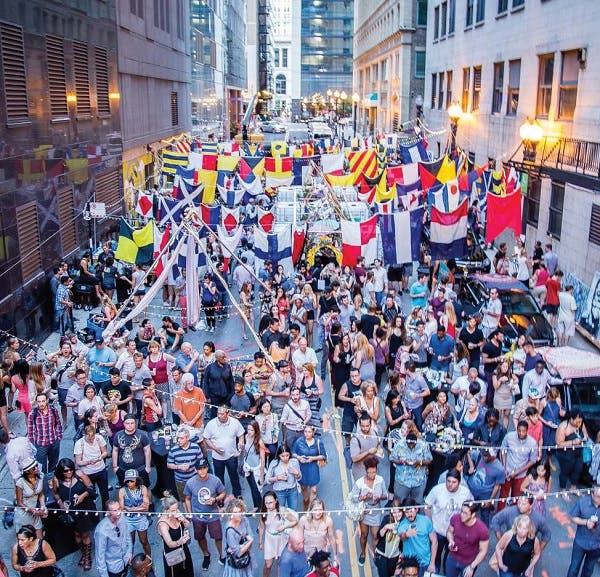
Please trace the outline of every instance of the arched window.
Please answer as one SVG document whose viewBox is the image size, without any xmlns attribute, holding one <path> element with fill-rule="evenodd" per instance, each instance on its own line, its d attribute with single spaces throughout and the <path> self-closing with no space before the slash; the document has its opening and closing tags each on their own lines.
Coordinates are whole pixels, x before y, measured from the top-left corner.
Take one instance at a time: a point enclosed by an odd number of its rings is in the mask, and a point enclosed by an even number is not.
<svg viewBox="0 0 600 577">
<path fill-rule="evenodd" d="M 284 74 L 279 74 L 276 76 L 275 83 L 275 90 L 276 94 L 286 94 L 287 88 L 287 82 L 286 78 Z"/>
</svg>

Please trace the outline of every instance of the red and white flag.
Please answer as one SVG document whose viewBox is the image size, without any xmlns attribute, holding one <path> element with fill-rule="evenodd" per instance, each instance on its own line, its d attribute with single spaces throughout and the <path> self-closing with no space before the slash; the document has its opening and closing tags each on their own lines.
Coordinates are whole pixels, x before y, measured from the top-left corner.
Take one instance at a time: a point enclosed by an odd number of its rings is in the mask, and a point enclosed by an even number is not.
<svg viewBox="0 0 600 577">
<path fill-rule="evenodd" d="M 371 264 L 377 258 L 377 222 L 378 216 L 374 215 L 366 221 L 360 222 L 340 220 L 342 237 L 343 253 L 342 265 L 355 266 L 360 255 L 365 258 L 367 264 Z"/>
</svg>

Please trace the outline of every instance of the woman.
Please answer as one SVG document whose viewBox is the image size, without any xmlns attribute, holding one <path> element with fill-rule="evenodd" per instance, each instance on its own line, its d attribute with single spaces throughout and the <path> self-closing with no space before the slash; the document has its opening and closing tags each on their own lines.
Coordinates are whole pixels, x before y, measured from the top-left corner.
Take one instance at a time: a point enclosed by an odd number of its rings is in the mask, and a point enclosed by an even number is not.
<svg viewBox="0 0 600 577">
<path fill-rule="evenodd" d="M 102 314 L 94 315 L 94 322 L 99 325 L 104 327 L 108 325 L 111 321 L 115 319 L 118 313 L 118 309 L 113 302 L 107 295 L 103 295 L 101 302 L 102 306 L 101 310 Z"/>
<path fill-rule="evenodd" d="M 91 383 L 84 386 L 84 396 L 77 406 L 77 413 L 80 420 L 83 420 L 84 414 L 90 409 L 95 409 L 98 415 L 103 419 L 104 401 L 96 393 L 96 387 Z"/>
<path fill-rule="evenodd" d="M 540 420 L 543 426 L 543 446 L 547 447 L 556 445 L 556 431 L 560 423 L 566 412 L 563 408 L 560 393 L 557 387 L 551 387 L 548 391 L 545 398 L 541 400 L 540 411 Z M 551 467 L 553 467 L 552 458 L 552 449 L 544 449 L 544 452 Z"/>
<path fill-rule="evenodd" d="M 19 572 L 22 577 L 53 577 L 54 573 L 53 568 L 56 563 L 56 556 L 50 545 L 44 540 L 36 536 L 36 531 L 34 527 L 30 525 L 25 525 L 18 530 L 17 535 L 17 541 L 12 548 L 12 566 L 14 570 Z"/>
<path fill-rule="evenodd" d="M 281 265 L 278 265 L 277 270 L 274 274 L 273 277 L 273 285 L 278 291 L 280 287 L 281 288 L 283 283 L 286 279 L 286 277 L 283 265 L 279 264 Z"/>
<path fill-rule="evenodd" d="M 199 384 L 201 385 L 203 381 L 203 375 L 205 370 L 207 366 L 215 361 L 215 353 L 216 349 L 215 344 L 211 341 L 206 341 L 203 345 L 203 349 L 201 354 L 198 360 L 198 366 Z"/>
<path fill-rule="evenodd" d="M 44 368 L 42 362 L 35 362 L 30 364 L 29 371 L 29 375 L 30 383 L 29 387 L 31 406 L 35 407 L 35 398 L 39 393 L 43 393 L 47 395 L 49 402 L 55 401 L 56 394 L 51 385 L 51 377 L 44 372 Z"/>
<path fill-rule="evenodd" d="M 361 391 L 359 396 L 356 410 L 359 415 L 364 411 L 368 413 L 372 420 L 374 426 L 378 429 L 378 423 L 380 415 L 380 400 L 377 394 L 377 386 L 373 380 L 366 380 L 361 383 Z"/>
<path fill-rule="evenodd" d="M 272 407 L 271 402 L 268 397 L 263 397 L 258 401 L 257 408 L 257 413 L 255 419 L 259 427 L 260 435 L 266 449 L 266 454 L 270 462 L 273 459 L 277 449 L 279 433 L 279 420 L 277 414 L 272 412 Z"/>
<path fill-rule="evenodd" d="M 97 485 L 99 490 L 103 506 L 104 507 L 109 498 L 108 487 L 108 474 L 105 460 L 107 456 L 107 445 L 102 435 L 98 434 L 94 425 L 89 425 L 84 428 L 82 438 L 76 441 L 74 448 L 74 455 L 76 464 L 78 469 L 87 475 L 91 483 Z"/>
<path fill-rule="evenodd" d="M 317 495 L 317 489 L 321 479 L 320 474 L 320 467 L 327 463 L 327 454 L 323 443 L 320 439 L 315 437 L 316 430 L 314 426 L 307 425 L 304 430 L 304 436 L 297 439 L 292 448 L 292 454 L 297 459 L 300 464 L 301 481 L 300 484 L 303 500 L 303 510 L 307 510 L 310 503 Z"/>
<path fill-rule="evenodd" d="M 311 418 L 309 422 L 316 426 L 320 426 L 321 420 L 319 413 L 321 408 L 322 402 L 321 396 L 324 394 L 324 387 L 322 379 L 316 374 L 314 365 L 310 363 L 305 363 L 302 368 L 302 373 L 298 384 L 302 398 L 308 402 L 311 412 Z"/>
<path fill-rule="evenodd" d="M 342 335 L 341 341 L 336 346 L 333 353 L 332 374 L 332 383 L 334 391 L 334 399 L 336 407 L 343 407 L 343 403 L 339 402 L 338 395 L 342 385 L 348 380 L 350 376 L 351 360 L 353 353 L 352 347 L 349 334 L 347 333 Z"/>
<path fill-rule="evenodd" d="M 95 511 L 96 507 L 91 496 L 95 494 L 89 478 L 81 471 L 76 471 L 74 462 L 68 458 L 64 458 L 59 461 L 53 478 L 49 484 L 57 504 L 68 516 L 70 511 L 82 510 L 87 511 Z M 94 525 L 95 516 L 79 514 L 72 517 L 74 521 L 73 529 L 75 542 L 80 548 L 82 552 L 78 565 L 83 567 L 84 571 L 89 571 L 92 567 L 91 549 L 92 545 L 91 531 Z"/>
<path fill-rule="evenodd" d="M 387 340 L 389 344 L 389 368 L 393 369 L 397 353 L 401 346 L 405 345 L 406 341 L 406 328 L 404 320 L 402 316 L 398 313 L 388 325 L 387 332 Z"/>
<path fill-rule="evenodd" d="M 527 256 L 526 250 L 523 246 L 519 251 L 516 257 L 516 263 L 517 267 L 516 278 L 520 281 L 527 285 L 529 285 L 530 276 L 529 267 L 531 263 L 530 262 Z"/>
<path fill-rule="evenodd" d="M 360 321 L 362 315 L 366 313 L 366 308 L 364 304 L 362 296 L 358 293 L 353 299 L 353 303 L 351 313 L 351 317 L 354 317 L 355 320 Z"/>
<path fill-rule="evenodd" d="M 350 319 L 350 324 L 349 337 L 353 354 L 355 353 L 357 345 L 357 340 L 360 333 L 361 335 L 360 326 L 360 321 L 355 318 L 351 316 Z"/>
<path fill-rule="evenodd" d="M 194 577 L 193 563 L 188 544 L 190 540 L 189 526 L 191 522 L 180 512 L 178 500 L 169 495 L 161 499 L 162 512 L 157 527 L 164 544 L 163 559 L 164 573 L 165 577 Z"/>
<path fill-rule="evenodd" d="M 382 514 L 380 509 L 382 501 L 388 501 L 388 494 L 383 478 L 377 474 L 378 460 L 374 455 L 368 455 L 363 461 L 366 472 L 364 476 L 359 478 L 354 484 L 350 493 L 349 498 L 356 503 L 363 502 L 365 506 L 365 510 L 359 521 L 360 537 L 360 552 L 358 563 L 361 567 L 364 566 L 365 560 L 367 543 L 369 534 L 371 535 L 371 544 L 374 549 L 377 541 L 377 533 L 381 522 Z"/>
<path fill-rule="evenodd" d="M 105 408 L 104 414 L 105 414 L 109 440 L 112 444 L 112 442 L 116 433 L 124 429 L 124 418 L 126 414 L 123 410 L 119 409 L 115 403 L 108 403 Z"/>
<path fill-rule="evenodd" d="M 405 321 L 406 326 L 411 330 L 415 330 L 417 321 L 422 320 L 424 323 L 426 320 L 425 316 L 423 313 L 423 309 L 419 306 L 415 306 L 412 310 L 407 317 Z"/>
<path fill-rule="evenodd" d="M 535 270 L 531 279 L 530 284 L 533 285 L 532 293 L 541 308 L 545 302 L 547 293 L 546 281 L 551 277 L 544 262 L 540 262 L 539 267 Z"/>
<path fill-rule="evenodd" d="M 260 489 L 264 484 L 265 476 L 266 455 L 268 451 L 261 437 L 260 427 L 257 421 L 253 420 L 248 424 L 246 428 L 245 447 L 243 465 L 243 473 L 246 478 L 251 491 L 254 506 L 257 511 L 261 505 L 262 499 Z"/>
<path fill-rule="evenodd" d="M 163 414 L 167 414 L 169 395 L 169 385 L 168 362 L 173 364 L 177 361 L 172 355 L 162 352 L 160 343 L 157 341 L 151 341 L 148 346 L 148 356 L 145 360 L 148 368 L 151 372 L 158 398 L 163 410 Z"/>
<path fill-rule="evenodd" d="M 528 515 L 519 515 L 515 520 L 510 530 L 504 533 L 498 542 L 494 552 L 495 560 L 499 570 L 499 577 L 532 577 L 541 553 L 540 543 L 536 535 L 536 528 Z M 489 562 L 493 564 L 493 559 Z"/>
<path fill-rule="evenodd" d="M 289 316 L 289 323 L 298 325 L 299 328 L 300 336 L 307 336 L 308 312 L 304 306 L 304 300 L 301 294 L 297 294 L 292 297 L 292 305 Z"/>
<path fill-rule="evenodd" d="M 401 541 L 398 532 L 398 526 L 403 516 L 403 510 L 397 507 L 393 507 L 389 512 L 384 515 L 378 530 L 375 551 L 375 564 L 377 568 L 379 577 L 394 577 L 401 549 Z"/>
<path fill-rule="evenodd" d="M 514 395 L 518 388 L 518 377 L 512 373 L 509 360 L 502 360 L 496 369 L 493 375 L 493 385 L 494 389 L 493 406 L 500 411 L 503 419 L 503 424 L 506 429 L 509 423 L 510 412 L 514 404 Z"/>
<path fill-rule="evenodd" d="M 441 325 L 445 327 L 447 334 L 454 339 L 456 338 L 456 332 L 457 318 L 455 309 L 453 303 L 450 301 L 446 301 L 443 314 L 440 317 L 439 321 Z"/>
<path fill-rule="evenodd" d="M 295 458 L 291 458 L 291 452 L 289 446 L 285 443 L 278 447 L 274 460 L 270 463 L 266 476 L 266 482 L 272 485 L 280 503 L 294 510 L 297 510 L 298 492 L 297 488 L 301 477 L 299 461 Z"/>
<path fill-rule="evenodd" d="M 518 377 L 519 381 L 519 385 L 522 385 L 522 382 L 525 371 L 525 367 L 526 355 L 524 348 L 523 348 L 527 338 L 525 334 L 521 334 L 517 339 L 515 347 L 512 353 L 512 365 L 513 373 Z"/>
<path fill-rule="evenodd" d="M 258 529 L 259 548 L 263 553 L 265 564 L 263 568 L 263 577 L 269 577 L 274 561 L 278 560 L 287 543 L 290 530 L 298 524 L 298 518 L 296 512 L 288 508 L 281 507 L 275 491 L 266 491 L 263 497 Z"/>
<path fill-rule="evenodd" d="M 374 350 L 376 370 L 375 375 L 375 382 L 379 388 L 381 385 L 381 380 L 390 362 L 390 349 L 386 330 L 382 327 L 376 327 L 374 338 L 369 341 Z"/>
<path fill-rule="evenodd" d="M 469 443 L 472 441 L 483 422 L 484 418 L 482 413 L 481 406 L 477 398 L 473 396 L 469 399 L 465 401 L 459 420 L 460 429 L 465 440 Z"/>
<path fill-rule="evenodd" d="M 283 287 L 279 286 L 276 293 L 276 303 L 278 311 L 278 316 L 275 318 L 278 318 L 280 323 L 281 327 L 286 327 L 287 325 L 288 312 L 290 311 L 290 303 L 284 290 Z M 291 317 L 290 315 L 290 323 L 291 321 Z"/>
<path fill-rule="evenodd" d="M 98 432 L 99 426 L 99 422 L 101 413 L 99 414 L 96 408 L 90 408 L 84 413 L 79 426 L 74 437 L 75 442 L 82 438 L 86 427 L 90 426 L 94 428 L 94 430 Z"/>
<path fill-rule="evenodd" d="M 141 427 L 149 433 L 162 427 L 162 423 L 163 409 L 157 396 L 155 384 L 153 379 L 144 379 L 145 389 L 142 398 L 142 402 Z M 146 385 L 146 380 L 150 381 Z"/>
<path fill-rule="evenodd" d="M 97 298 L 99 302 L 102 297 L 102 292 L 100 288 L 100 280 L 91 272 L 92 260 L 92 254 L 89 252 L 85 252 L 80 261 L 79 266 L 79 275 L 78 279 L 81 283 L 94 286 L 95 288 Z"/>
<path fill-rule="evenodd" d="M 131 282 L 133 293 L 133 302 L 136 308 L 142 298 L 146 292 L 146 286 L 145 284 L 146 274 L 141 265 L 133 264 L 133 270 L 132 275 Z M 137 315 L 133 322 L 137 322 L 138 318 Z"/>
<path fill-rule="evenodd" d="M 436 335 L 438 324 L 439 324 L 435 312 L 431 306 L 429 306 L 426 313 L 424 332 L 427 336 L 428 342 L 435 333 Z"/>
<path fill-rule="evenodd" d="M 422 429 L 429 441 L 434 440 L 438 432 L 447 427 L 454 427 L 458 429 L 456 422 L 456 417 L 454 411 L 448 402 L 448 395 L 446 390 L 438 390 L 434 401 L 430 402 L 424 409 L 422 414 L 423 422 Z"/>
<path fill-rule="evenodd" d="M 583 419 L 583 414 L 578 410 L 573 410 L 568 412 L 566 420 L 561 422 L 556 431 L 556 444 L 558 449 L 555 454 L 559 464 L 559 486 L 561 490 L 566 489 L 569 482 L 573 486 L 577 485 L 583 469 L 583 461 L 582 448 L 589 438 Z M 568 494 L 565 498 L 568 500 Z"/>
<path fill-rule="evenodd" d="M 312 347 L 314 327 L 315 317 L 315 312 L 318 307 L 318 303 L 317 298 L 313 290 L 311 285 L 307 282 L 302 289 L 303 305 L 304 308 L 307 312 L 306 336 L 309 347 Z"/>
<path fill-rule="evenodd" d="M 132 541 L 135 545 L 135 541 L 136 531 L 143 549 L 147 556 L 151 556 L 151 548 L 148 540 L 147 531 L 149 525 L 149 521 L 148 517 L 145 513 L 149 511 L 151 501 L 148 488 L 142 484 L 138 472 L 134 469 L 127 469 L 124 475 L 124 485 L 119 489 L 118 496 L 118 500 L 125 515 L 130 531 Z"/>
<path fill-rule="evenodd" d="M 384 436 L 387 436 L 389 432 L 402 426 L 403 422 L 410 418 L 410 414 L 407 409 L 402 399 L 402 395 L 398 389 L 391 388 L 386 397 L 384 411 L 386 422 L 386 426 Z"/>
<path fill-rule="evenodd" d="M 245 504 L 241 499 L 233 499 L 227 507 L 227 521 L 224 527 L 223 544 L 223 551 L 226 555 L 225 568 L 223 573 L 223 577 L 252 577 L 255 565 L 251 552 L 254 541 L 253 532 L 245 515 L 247 511 Z M 232 563 L 233 559 L 239 561 L 247 555 L 251 556 L 244 568 L 235 568 Z"/>
<path fill-rule="evenodd" d="M 353 367 L 359 368 L 362 381 L 369 380 L 374 381 L 376 375 L 375 354 L 374 347 L 369 342 L 367 338 L 363 333 L 359 333 L 356 338 L 356 347 L 352 363 Z"/>
<path fill-rule="evenodd" d="M 46 359 L 55 364 L 55 378 L 58 384 L 57 387 L 58 398 L 61 409 L 61 415 L 63 423 L 63 428 L 66 428 L 67 420 L 67 407 L 65 403 L 68 390 L 74 381 L 75 372 L 77 368 L 77 357 L 73 354 L 71 344 L 67 341 L 61 344 L 60 350 L 47 355 Z"/>
<path fill-rule="evenodd" d="M 17 393 L 17 402 L 16 400 L 17 409 L 24 414 L 26 423 L 27 423 L 29 414 L 32 410 L 30 389 L 29 382 L 29 365 L 26 360 L 20 359 L 14 363 L 13 372 L 11 379 L 11 383 L 13 392 Z"/>
<path fill-rule="evenodd" d="M 106 260 L 101 275 L 101 288 L 111 301 L 113 297 L 117 282 L 118 270 L 114 263 L 114 258 L 110 256 L 106 258 Z"/>
<path fill-rule="evenodd" d="M 374 276 L 374 272 L 371 270 L 367 272 L 365 282 L 362 290 L 362 294 L 363 300 L 367 308 L 373 306 L 377 307 L 378 305 L 375 291 Z"/>
<path fill-rule="evenodd" d="M 552 486 L 551 471 L 547 462 L 539 461 L 529 468 L 528 473 L 521 485 L 521 492 L 535 498 L 532 509 L 544 517 L 546 516 L 546 511 L 545 500 L 546 494 L 552 493 Z"/>
<path fill-rule="evenodd" d="M 206 273 L 203 280 L 200 291 L 202 309 L 205 313 L 207 328 L 207 332 L 214 332 L 216 327 L 215 306 L 218 299 L 218 295 L 216 285 L 212 280 L 212 277 L 210 273 Z"/>
<path fill-rule="evenodd" d="M 17 479 L 15 483 L 15 500 L 17 508 L 15 509 L 14 524 L 16 532 L 23 526 L 33 526 L 37 539 L 43 539 L 43 523 L 42 519 L 47 517 L 48 514 L 45 503 L 44 485 L 43 478 L 39 470 L 39 465 L 34 458 L 30 458 L 23 462 L 22 469 L 22 476 Z"/>
<path fill-rule="evenodd" d="M 252 286 L 249 280 L 242 283 L 239 294 L 240 300 L 240 306 L 244 317 L 241 319 L 242 335 L 243 340 L 248 340 L 247 331 L 247 322 L 252 325 L 253 321 L 252 312 Z"/>
<path fill-rule="evenodd" d="M 506 429 L 499 423 L 500 415 L 498 410 L 493 408 L 487 410 L 484 417 L 483 425 L 479 427 L 473 440 L 473 444 L 485 447 L 499 447 L 506 433 Z"/>
<path fill-rule="evenodd" d="M 459 377 L 467 375 L 470 363 L 470 355 L 467 346 L 460 341 L 456 341 L 455 346 L 454 357 L 455 359 L 451 366 L 451 382 L 454 383 Z"/>
<path fill-rule="evenodd" d="M 137 348 L 142 354 L 147 355 L 148 344 L 156 339 L 156 332 L 151 322 L 151 320 L 146 318 L 147 319 L 143 319 L 137 332 L 136 342 Z"/>
<path fill-rule="evenodd" d="M 272 363 L 275 364 L 281 361 L 289 361 L 291 357 L 290 352 L 290 335 L 286 333 L 282 333 L 279 337 L 272 342 L 269 348 L 269 354 L 271 358 Z"/>
<path fill-rule="evenodd" d="M 330 515 L 326 512 L 324 503 L 320 498 L 316 497 L 309 504 L 306 514 L 302 516 L 299 523 L 299 527 L 303 529 L 305 542 L 304 543 L 305 551 L 308 557 L 317 551 L 324 551 L 333 553 L 333 561 L 339 565 L 339 560 L 337 554 L 337 542 L 335 537 L 333 520 Z"/>
</svg>

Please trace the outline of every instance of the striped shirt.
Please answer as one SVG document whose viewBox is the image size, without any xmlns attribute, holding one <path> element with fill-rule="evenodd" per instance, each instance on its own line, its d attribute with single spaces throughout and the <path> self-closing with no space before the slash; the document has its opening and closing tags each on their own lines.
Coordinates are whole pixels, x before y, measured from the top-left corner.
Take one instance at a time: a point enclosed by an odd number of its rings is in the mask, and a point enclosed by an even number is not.
<svg viewBox="0 0 600 577">
<path fill-rule="evenodd" d="M 198 444 L 191 441 L 189 445 L 186 449 L 181 448 L 179 444 L 175 444 L 169 451 L 167 462 L 168 465 L 188 465 L 189 467 L 188 471 L 174 470 L 175 481 L 184 483 L 196 474 L 195 465 L 196 461 L 203 455 Z"/>
</svg>

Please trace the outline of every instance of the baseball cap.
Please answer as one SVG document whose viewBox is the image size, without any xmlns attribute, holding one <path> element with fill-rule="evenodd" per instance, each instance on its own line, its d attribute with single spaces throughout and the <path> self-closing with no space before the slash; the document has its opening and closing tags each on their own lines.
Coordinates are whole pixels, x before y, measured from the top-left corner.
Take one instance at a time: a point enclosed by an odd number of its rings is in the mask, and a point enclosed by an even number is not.
<svg viewBox="0 0 600 577">
<path fill-rule="evenodd" d="M 101 337 L 96 337 L 94 341 L 95 344 L 104 344 L 104 339 Z"/>
<path fill-rule="evenodd" d="M 196 462 L 195 468 L 198 469 L 208 468 L 209 464 L 207 459 L 203 457 L 200 457 Z"/>
<path fill-rule="evenodd" d="M 135 480 L 137 480 L 139 476 L 137 471 L 134 469 L 129 469 L 125 471 L 124 477 L 124 481 Z"/>
</svg>

